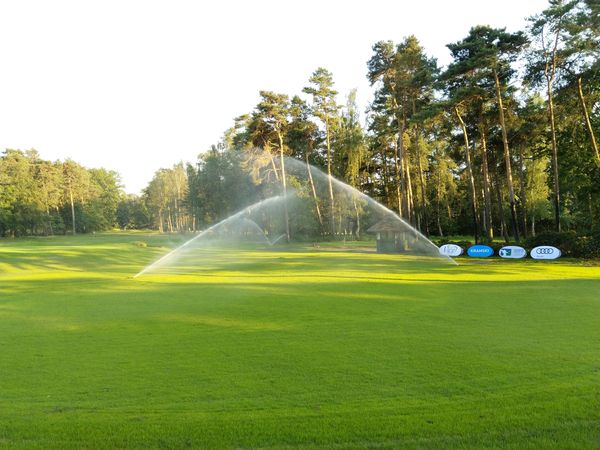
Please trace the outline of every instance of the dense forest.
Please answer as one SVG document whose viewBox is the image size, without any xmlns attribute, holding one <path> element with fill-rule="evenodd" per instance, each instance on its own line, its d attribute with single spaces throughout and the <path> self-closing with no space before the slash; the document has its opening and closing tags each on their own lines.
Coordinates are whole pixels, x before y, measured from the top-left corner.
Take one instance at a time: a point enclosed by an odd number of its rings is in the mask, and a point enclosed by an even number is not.
<svg viewBox="0 0 600 450">
<path fill-rule="evenodd" d="M 0 236 L 44 235 L 83 232 L 91 232 L 108 229 L 115 226 L 117 208 L 123 197 L 117 172 L 101 169 L 87 169 L 71 160 L 53 162 L 42 160 L 36 150 L 23 151 L 7 149 L 0 159 Z"/>
<path fill-rule="evenodd" d="M 102 169 L 86 169 L 72 161 L 54 162 L 42 161 L 36 151 L 6 150 L 0 159 L 0 236 L 99 231 L 117 226 L 124 229 L 150 228 L 171 232 L 200 230 L 266 195 L 249 161 L 267 160 L 285 190 L 286 176 L 282 163 L 284 155 L 321 168 L 326 173 L 355 187 L 393 210 L 427 236 L 472 235 L 476 241 L 490 241 L 496 237 L 517 242 L 542 231 L 575 232 L 584 236 L 600 232 L 600 154 L 597 135 L 600 124 L 600 4 L 595 0 L 550 0 L 547 9 L 529 19 L 527 29 L 514 33 L 486 26 L 474 26 L 463 40 L 448 44 L 453 61 L 441 68 L 412 35 L 397 43 L 385 40 L 375 43 L 365 69 L 375 93 L 362 122 L 353 91 L 340 101 L 332 73 L 324 68 L 315 69 L 302 92 L 291 95 L 260 90 L 260 100 L 253 110 L 236 118 L 221 140 L 192 163 L 179 163 L 156 172 L 141 196 L 123 194 L 116 173 Z M 332 190 L 314 201 L 319 216 L 333 214 L 335 201 Z M 336 234 L 324 228 L 322 234 Z"/>
</svg>

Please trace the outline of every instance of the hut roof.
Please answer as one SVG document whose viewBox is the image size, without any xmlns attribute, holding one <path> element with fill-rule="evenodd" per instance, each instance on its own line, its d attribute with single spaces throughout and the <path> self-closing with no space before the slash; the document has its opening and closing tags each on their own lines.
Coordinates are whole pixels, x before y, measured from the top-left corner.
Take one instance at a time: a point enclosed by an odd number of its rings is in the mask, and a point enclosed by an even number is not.
<svg viewBox="0 0 600 450">
<path fill-rule="evenodd" d="M 372 226 L 368 230 L 367 228 L 367 233 L 395 232 L 400 232 L 405 231 L 405 227 L 403 223 L 397 219 L 387 218 L 378 222 Z"/>
</svg>

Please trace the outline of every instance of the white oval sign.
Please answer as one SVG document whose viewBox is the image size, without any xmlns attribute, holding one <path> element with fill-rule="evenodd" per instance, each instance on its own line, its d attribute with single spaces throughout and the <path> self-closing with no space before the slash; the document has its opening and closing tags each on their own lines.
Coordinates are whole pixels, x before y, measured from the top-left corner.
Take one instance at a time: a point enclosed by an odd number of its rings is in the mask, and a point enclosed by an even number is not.
<svg viewBox="0 0 600 450">
<path fill-rule="evenodd" d="M 527 255 L 527 251 L 523 247 L 517 246 L 504 246 L 499 251 L 499 256 L 503 258 L 515 259 L 519 259 L 523 258 Z"/>
<path fill-rule="evenodd" d="M 463 249 L 459 246 L 454 244 L 445 244 L 445 245 L 440 246 L 439 251 L 441 255 L 454 257 L 455 256 L 459 256 L 463 253 Z"/>
<path fill-rule="evenodd" d="M 551 260 L 559 258 L 561 256 L 561 252 L 558 248 L 551 246 L 538 246 L 531 250 L 530 254 L 533 259 L 544 260 Z"/>
</svg>

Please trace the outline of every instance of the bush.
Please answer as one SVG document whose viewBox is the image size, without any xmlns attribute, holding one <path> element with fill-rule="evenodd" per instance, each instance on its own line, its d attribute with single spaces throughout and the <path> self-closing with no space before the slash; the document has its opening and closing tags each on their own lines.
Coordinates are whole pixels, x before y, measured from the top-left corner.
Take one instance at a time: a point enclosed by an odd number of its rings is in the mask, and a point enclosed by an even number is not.
<svg viewBox="0 0 600 450">
<path fill-rule="evenodd" d="M 567 231 L 565 232 L 544 232 L 527 238 L 524 243 L 526 247 L 530 250 L 535 247 L 545 245 L 556 247 L 561 250 L 562 255 L 576 257 L 578 256 L 578 235 L 573 231 Z"/>
<path fill-rule="evenodd" d="M 442 238 L 432 239 L 433 242 L 439 247 L 446 244 L 452 244 L 457 245 L 463 248 L 465 252 L 469 247 L 473 245 L 473 242 L 466 240 L 448 239 L 450 238 L 444 237 Z"/>
<path fill-rule="evenodd" d="M 483 245 L 487 245 L 491 247 L 494 251 L 494 256 L 498 256 L 501 248 L 507 245 L 510 245 L 503 242 L 494 242 L 490 243 L 482 243 Z"/>
<path fill-rule="evenodd" d="M 564 256 L 579 258 L 600 258 L 600 232 L 589 236 L 581 236 L 573 231 L 567 231 L 565 232 L 544 232 L 532 237 L 526 239 L 520 244 L 512 243 L 509 245 L 521 245 L 529 251 L 535 247 L 545 245 L 553 246 L 559 248 Z M 435 237 L 431 240 L 438 246 L 446 244 L 453 244 L 461 246 L 465 251 L 474 243 L 461 237 L 454 239 L 446 237 Z M 481 244 L 489 245 L 494 251 L 494 255 L 498 255 L 500 248 L 508 244 L 501 242 L 495 242 L 489 243 L 481 241 Z"/>
<path fill-rule="evenodd" d="M 600 258 L 600 233 L 590 236 L 582 236 L 577 239 L 577 254 L 576 256 L 584 258 Z"/>
<path fill-rule="evenodd" d="M 572 257 L 583 258 L 600 258 L 600 232 L 590 236 L 579 236 L 573 231 L 566 232 L 545 232 L 529 238 L 526 240 L 525 245 L 531 248 L 541 245 L 549 245 L 554 246 L 560 249 L 563 255 Z"/>
</svg>

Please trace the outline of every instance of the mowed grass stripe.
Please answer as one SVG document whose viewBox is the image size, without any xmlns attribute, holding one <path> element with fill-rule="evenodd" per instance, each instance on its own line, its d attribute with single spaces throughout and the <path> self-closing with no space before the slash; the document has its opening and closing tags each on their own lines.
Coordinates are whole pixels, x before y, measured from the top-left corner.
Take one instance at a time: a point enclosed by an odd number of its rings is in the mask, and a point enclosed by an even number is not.
<svg viewBox="0 0 600 450">
<path fill-rule="evenodd" d="M 533 261 L 494 261 L 483 264 L 465 260 L 458 267 L 403 260 L 395 256 L 363 254 L 300 247 L 276 253 L 242 251 L 211 262 L 213 269 L 199 263 L 193 272 L 183 275 L 163 273 L 131 279 L 143 266 L 181 241 L 173 237 L 107 234 L 101 236 L 1 242 L 0 247 L 0 446 L 14 448 L 183 448 L 393 448 L 397 447 L 594 448 L 600 435 L 600 267 L 565 260 L 544 265 Z M 59 268 L 48 266 L 49 257 Z M 147 248 L 134 243 L 143 239 Z"/>
</svg>

